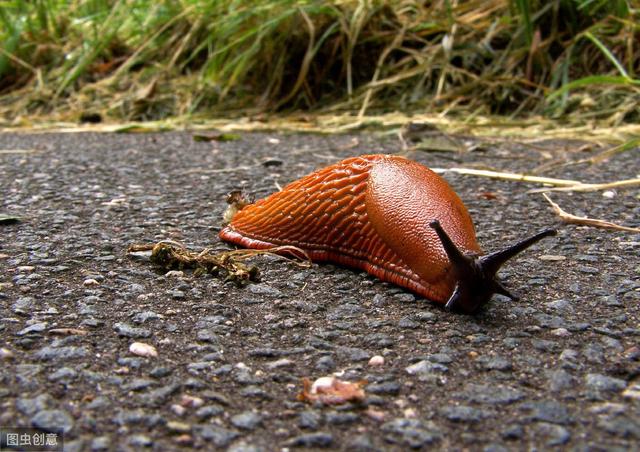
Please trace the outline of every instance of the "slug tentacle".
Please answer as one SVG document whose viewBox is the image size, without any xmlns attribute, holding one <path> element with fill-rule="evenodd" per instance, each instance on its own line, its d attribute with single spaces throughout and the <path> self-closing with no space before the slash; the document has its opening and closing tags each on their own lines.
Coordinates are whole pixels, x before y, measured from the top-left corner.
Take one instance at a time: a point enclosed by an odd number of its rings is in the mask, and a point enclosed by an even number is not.
<svg viewBox="0 0 640 452">
<path fill-rule="evenodd" d="M 457 281 L 453 293 L 445 305 L 446 310 L 456 310 L 466 313 L 473 313 L 489 300 L 494 293 L 498 293 L 513 299 L 518 298 L 508 291 L 497 276 L 497 271 L 505 262 L 545 237 L 558 234 L 555 229 L 548 229 L 518 242 L 502 250 L 481 257 L 475 254 L 460 251 L 436 219 L 429 224 L 436 232 L 448 257 Z"/>
</svg>

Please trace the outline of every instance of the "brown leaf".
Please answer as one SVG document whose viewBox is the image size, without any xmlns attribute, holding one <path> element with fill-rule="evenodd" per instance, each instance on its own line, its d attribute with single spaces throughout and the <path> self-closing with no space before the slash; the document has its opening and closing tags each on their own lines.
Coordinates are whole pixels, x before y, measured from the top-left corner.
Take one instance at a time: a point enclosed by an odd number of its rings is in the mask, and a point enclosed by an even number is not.
<svg viewBox="0 0 640 452">
<path fill-rule="evenodd" d="M 350 402 L 362 402 L 365 398 L 365 393 L 363 386 L 367 383 L 366 381 L 352 382 L 343 381 L 333 377 L 321 377 L 312 384 L 308 378 L 303 378 L 303 390 L 298 396 L 298 400 L 313 403 L 318 401 L 326 405 L 335 405 Z"/>
</svg>

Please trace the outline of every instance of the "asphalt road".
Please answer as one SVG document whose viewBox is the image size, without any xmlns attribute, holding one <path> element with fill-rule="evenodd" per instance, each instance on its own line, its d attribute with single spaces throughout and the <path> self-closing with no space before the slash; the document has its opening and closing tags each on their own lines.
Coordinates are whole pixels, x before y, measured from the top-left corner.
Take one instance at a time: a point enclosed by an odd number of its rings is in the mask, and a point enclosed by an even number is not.
<svg viewBox="0 0 640 452">
<path fill-rule="evenodd" d="M 364 273 L 327 264 L 306 269 L 271 257 L 255 257 L 262 281 L 242 287 L 212 276 L 197 276 L 189 271 L 165 274 L 143 257 L 127 256 L 129 244 L 176 240 L 197 251 L 209 247 L 228 248 L 217 239 L 227 192 L 241 188 L 258 198 L 311 171 L 349 156 L 374 152 L 398 152 L 398 139 L 370 134 L 335 136 L 243 134 L 234 142 L 200 142 L 187 133 L 141 134 L 4 134 L 0 135 L 0 213 L 20 216 L 20 221 L 0 223 L 0 426 L 64 430 L 65 450 L 175 450 L 187 448 L 254 451 L 301 447 L 352 450 L 405 450 L 409 448 L 460 450 L 632 450 L 640 446 L 640 267 L 638 235 L 559 224 L 540 194 L 527 194 L 531 184 L 449 174 L 445 176 L 470 209 L 483 248 L 489 252 L 551 225 L 560 227 L 559 235 L 540 243 L 500 271 L 507 285 L 522 296 L 518 302 L 497 296 L 476 316 L 457 315 Z M 578 143 L 541 141 L 534 144 L 485 143 L 469 152 L 412 152 L 408 156 L 433 167 L 489 167 L 506 171 L 528 171 L 561 159 L 586 157 L 598 151 Z M 638 188 L 617 191 L 553 194 L 553 199 L 573 214 L 600 217 L 638 228 L 640 217 Z M 303 380 L 336 374 L 344 381 L 366 381 L 364 402 L 329 406 L 297 400 Z M 637 177 L 639 156 L 634 150 L 597 165 L 551 166 L 545 176 L 600 182 Z M 129 350 L 134 341 L 154 346 L 158 356 L 141 356 Z"/>
</svg>

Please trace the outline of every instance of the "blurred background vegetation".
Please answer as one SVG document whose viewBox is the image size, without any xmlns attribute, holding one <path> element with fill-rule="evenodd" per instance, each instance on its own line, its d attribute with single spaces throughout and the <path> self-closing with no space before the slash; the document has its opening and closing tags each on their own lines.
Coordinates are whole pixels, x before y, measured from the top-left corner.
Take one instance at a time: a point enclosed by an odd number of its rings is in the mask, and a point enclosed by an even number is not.
<svg viewBox="0 0 640 452">
<path fill-rule="evenodd" d="M 177 116 L 204 117 L 259 115 L 297 111 L 373 114 L 394 111 L 437 112 L 452 115 L 506 115 L 517 118 L 536 114 L 559 119 L 568 117 L 604 121 L 611 125 L 640 121 L 640 0 L 345 0 L 341 1 L 245 0 L 0 0 L 0 115 L 9 122 L 18 117 L 52 117 L 79 120 L 154 120 Z"/>
</svg>

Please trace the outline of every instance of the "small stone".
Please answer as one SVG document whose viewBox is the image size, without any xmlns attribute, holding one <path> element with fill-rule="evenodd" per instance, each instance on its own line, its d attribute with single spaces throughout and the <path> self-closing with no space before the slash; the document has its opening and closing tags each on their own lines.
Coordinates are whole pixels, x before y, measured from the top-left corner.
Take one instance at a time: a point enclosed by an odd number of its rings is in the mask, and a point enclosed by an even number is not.
<svg viewBox="0 0 640 452">
<path fill-rule="evenodd" d="M 585 346 L 582 352 L 584 356 L 589 363 L 596 364 L 603 364 L 605 360 L 605 356 L 604 349 L 601 345 L 597 344 L 590 344 Z"/>
<path fill-rule="evenodd" d="M 201 407 L 204 403 L 204 401 L 202 398 L 185 394 L 181 396 L 180 401 L 180 405 L 186 407 L 193 408 L 197 408 Z"/>
<path fill-rule="evenodd" d="M 281 291 L 265 284 L 251 284 L 249 287 L 249 292 L 255 295 L 261 295 L 269 297 L 282 297 L 283 295 Z"/>
<path fill-rule="evenodd" d="M 184 272 L 179 270 L 171 270 L 167 272 L 163 275 L 167 278 L 181 278 L 184 276 Z"/>
<path fill-rule="evenodd" d="M 162 404 L 174 393 L 178 390 L 179 386 L 178 384 L 171 384 L 148 392 L 140 395 L 140 400 L 143 405 L 154 407 L 160 406 Z"/>
<path fill-rule="evenodd" d="M 334 425 L 344 425 L 356 422 L 361 418 L 354 413 L 348 412 L 338 412 L 334 411 L 332 412 L 328 412 L 325 417 L 327 424 Z"/>
<path fill-rule="evenodd" d="M 546 306 L 552 309 L 559 311 L 564 311 L 572 308 L 568 300 L 564 299 L 560 299 L 549 302 L 545 303 Z"/>
<path fill-rule="evenodd" d="M 380 294 L 375 294 L 372 300 L 372 304 L 377 307 L 381 307 L 386 306 L 389 302 L 387 298 L 384 295 Z"/>
<path fill-rule="evenodd" d="M 47 323 L 45 322 L 38 322 L 27 327 L 16 333 L 17 336 L 22 336 L 27 335 L 33 333 L 38 333 L 42 332 L 46 329 Z"/>
<path fill-rule="evenodd" d="M 372 367 L 379 367 L 384 365 L 385 361 L 384 357 L 380 355 L 375 355 L 369 359 L 368 365 Z"/>
<path fill-rule="evenodd" d="M 239 435 L 237 431 L 229 430 L 214 424 L 199 426 L 198 429 L 200 436 L 204 439 L 212 442 L 215 446 L 220 447 L 225 447 Z"/>
<path fill-rule="evenodd" d="M 448 367 L 441 364 L 431 362 L 426 360 L 422 360 L 405 368 L 406 372 L 411 375 L 429 374 L 436 373 L 443 373 L 448 371 Z"/>
<path fill-rule="evenodd" d="M 487 414 L 481 410 L 472 407 L 460 405 L 451 406 L 443 407 L 440 411 L 444 417 L 445 416 L 448 419 L 455 422 L 478 422 L 487 416 Z"/>
<path fill-rule="evenodd" d="M 547 352 L 552 352 L 558 349 L 558 345 L 557 343 L 553 341 L 536 339 L 532 339 L 531 342 L 532 346 L 536 349 L 540 351 Z"/>
<path fill-rule="evenodd" d="M 525 396 L 522 392 L 509 386 L 481 384 L 466 384 L 464 391 L 455 394 L 455 397 L 464 399 L 472 402 L 490 404 L 509 404 L 520 400 Z"/>
<path fill-rule="evenodd" d="M 597 426 L 609 433 L 622 437 L 640 439 L 640 423 L 634 418 L 630 418 L 625 415 L 610 415 L 598 419 Z"/>
<path fill-rule="evenodd" d="M 511 362 L 507 359 L 499 356 L 493 357 L 482 357 L 478 359 L 479 364 L 486 370 L 511 371 L 513 366 Z"/>
<path fill-rule="evenodd" d="M 90 447 L 91 451 L 105 451 L 109 450 L 111 442 L 109 436 L 100 436 L 92 439 Z"/>
<path fill-rule="evenodd" d="M 173 433 L 190 433 L 192 428 L 190 424 L 182 422 L 174 421 L 169 421 L 166 425 L 167 430 L 168 430 Z"/>
<path fill-rule="evenodd" d="M 47 394 L 41 394 L 37 396 L 32 398 L 18 398 L 16 401 L 16 407 L 18 411 L 26 415 L 30 416 L 40 411 L 43 411 L 47 409 L 47 407 L 51 400 L 50 396 Z"/>
<path fill-rule="evenodd" d="M 134 327 L 126 323 L 116 323 L 113 328 L 119 336 L 127 337 L 132 338 L 147 338 L 152 335 L 151 331 L 147 329 Z"/>
<path fill-rule="evenodd" d="M 68 367 L 62 367 L 53 373 L 49 375 L 48 380 L 51 381 L 60 381 L 66 383 L 70 382 L 72 380 L 77 376 L 77 372 L 73 369 Z"/>
<path fill-rule="evenodd" d="M 560 354 L 559 358 L 562 363 L 563 367 L 571 368 L 576 366 L 577 361 L 579 357 L 579 353 L 575 350 L 571 349 L 565 349 Z"/>
<path fill-rule="evenodd" d="M 406 317 L 403 317 L 398 323 L 398 327 L 402 328 L 403 329 L 416 329 L 420 327 L 420 324 L 416 322 L 410 318 Z"/>
<path fill-rule="evenodd" d="M 298 426 L 303 429 L 317 430 L 320 426 L 322 418 L 321 414 L 317 412 L 308 410 L 300 413 L 298 420 Z"/>
<path fill-rule="evenodd" d="M 318 447 L 323 448 L 330 447 L 333 442 L 333 437 L 331 434 L 323 432 L 317 432 L 313 433 L 305 434 L 294 437 L 290 439 L 285 442 L 285 446 L 292 447 Z"/>
<path fill-rule="evenodd" d="M 206 342 L 217 345 L 220 341 L 220 337 L 216 330 L 214 329 L 205 328 L 197 331 L 196 336 L 197 340 L 202 342 Z"/>
<path fill-rule="evenodd" d="M 567 424 L 573 421 L 569 414 L 566 406 L 553 400 L 545 400 L 526 403 L 521 406 L 521 409 L 531 411 L 530 417 L 532 420 L 541 421 L 554 424 Z"/>
<path fill-rule="evenodd" d="M 248 385 L 240 391 L 240 395 L 244 397 L 249 397 L 266 400 L 273 398 L 268 392 L 261 388 L 257 386 L 253 385 Z"/>
<path fill-rule="evenodd" d="M 45 431 L 55 433 L 61 431 L 65 434 L 69 433 L 74 425 L 73 419 L 66 411 L 60 410 L 44 410 L 39 412 L 31 418 L 31 424 L 35 427 Z"/>
<path fill-rule="evenodd" d="M 563 328 L 557 328 L 550 331 L 551 334 L 558 337 L 569 337 L 571 334 L 567 329 Z"/>
<path fill-rule="evenodd" d="M 187 409 L 184 407 L 178 404 L 172 404 L 170 408 L 171 410 L 176 416 L 181 417 L 186 413 Z"/>
<path fill-rule="evenodd" d="M 548 423 L 541 423 L 536 425 L 535 430 L 535 438 L 543 438 L 546 440 L 545 445 L 551 447 L 566 444 L 571 438 L 570 432 L 565 428 L 561 426 Z"/>
<path fill-rule="evenodd" d="M 86 347 L 70 346 L 54 347 L 50 346 L 46 346 L 36 352 L 35 355 L 36 359 L 44 361 L 50 361 L 54 360 L 61 362 L 85 357 L 90 353 Z"/>
<path fill-rule="evenodd" d="M 329 372 L 335 369 L 336 365 L 334 360 L 331 356 L 327 355 L 320 357 L 316 362 L 315 368 L 323 372 Z"/>
<path fill-rule="evenodd" d="M 0 348 L 0 360 L 10 360 L 14 358 L 14 353 L 10 350 L 6 348 Z"/>
<path fill-rule="evenodd" d="M 409 303 L 414 302 L 416 298 L 413 294 L 407 292 L 404 292 L 393 295 L 393 299 L 398 302 L 403 303 Z"/>
<path fill-rule="evenodd" d="M 417 449 L 432 444 L 440 439 L 441 433 L 432 426 L 427 425 L 419 420 L 415 419 L 398 418 L 383 424 L 380 428 L 382 432 L 386 434 L 385 438 L 388 442 L 402 445 Z"/>
<path fill-rule="evenodd" d="M 152 380 L 143 378 L 135 378 L 128 383 L 122 386 L 122 389 L 126 391 L 140 391 L 146 389 L 156 383 Z"/>
<path fill-rule="evenodd" d="M 565 390 L 569 389 L 575 386 L 575 379 L 568 372 L 563 369 L 556 370 L 547 372 L 547 377 L 549 381 L 549 387 L 551 391 L 556 392 L 561 392 Z"/>
<path fill-rule="evenodd" d="M 358 434 L 350 439 L 347 445 L 346 450 L 357 452 L 373 452 L 378 450 L 375 446 L 370 436 L 365 434 Z"/>
<path fill-rule="evenodd" d="M 166 367 L 160 366 L 152 369 L 149 373 L 150 376 L 154 378 L 162 378 L 167 376 L 171 374 L 172 373 L 172 369 Z"/>
<path fill-rule="evenodd" d="M 524 435 L 524 429 L 521 425 L 513 424 L 508 426 L 501 431 L 501 435 L 504 439 L 509 440 L 517 440 L 521 439 Z"/>
<path fill-rule="evenodd" d="M 367 385 L 365 389 L 367 393 L 376 394 L 385 394 L 396 395 L 400 393 L 401 387 L 400 383 L 393 381 L 385 381 L 387 382 L 375 383 Z"/>
<path fill-rule="evenodd" d="M 200 408 L 195 412 L 195 416 L 200 420 L 204 420 L 214 416 L 218 416 L 224 412 L 224 410 L 221 406 L 217 405 L 207 405 Z"/>
<path fill-rule="evenodd" d="M 192 445 L 194 438 L 189 434 L 184 433 L 186 434 L 180 434 L 176 436 L 174 440 L 178 444 L 183 447 L 187 447 Z"/>
<path fill-rule="evenodd" d="M 136 314 L 132 317 L 133 322 L 139 324 L 144 323 L 150 320 L 156 320 L 162 318 L 163 318 L 163 316 L 153 311 L 144 311 Z"/>
<path fill-rule="evenodd" d="M 262 423 L 262 416 L 252 411 L 247 411 L 231 417 L 231 424 L 238 428 L 245 430 L 253 430 Z"/>
<path fill-rule="evenodd" d="M 427 356 L 427 359 L 431 362 L 442 364 L 449 364 L 453 362 L 454 360 L 452 356 L 446 353 L 436 353 Z"/>
<path fill-rule="evenodd" d="M 260 446 L 246 443 L 242 441 L 243 442 L 236 443 L 230 446 L 227 450 L 227 452 L 264 452 L 267 450 Z"/>
<path fill-rule="evenodd" d="M 370 359 L 371 354 L 365 350 L 360 348 L 352 347 L 340 346 L 336 348 L 336 352 L 342 357 L 346 360 L 352 362 L 364 361 Z"/>
<path fill-rule="evenodd" d="M 290 367 L 294 365 L 294 361 L 291 360 L 286 358 L 284 358 L 271 362 L 266 365 L 268 369 L 272 370 L 281 368 L 286 367 Z"/>
<path fill-rule="evenodd" d="M 16 300 L 12 305 L 12 309 L 14 313 L 23 315 L 30 314 L 35 308 L 36 300 L 32 297 L 21 297 Z"/>
<path fill-rule="evenodd" d="M 142 434 L 135 434 L 130 436 L 129 436 L 127 441 L 131 446 L 139 448 L 140 447 L 151 447 L 153 444 L 153 440 L 149 436 Z"/>
<path fill-rule="evenodd" d="M 640 382 L 636 381 L 629 384 L 629 385 L 622 393 L 623 397 L 633 399 L 640 400 Z"/>
<path fill-rule="evenodd" d="M 626 382 L 624 380 L 606 376 L 601 374 L 588 374 L 585 379 L 586 386 L 590 389 L 598 391 L 608 391 L 612 392 L 619 391 L 623 390 L 626 386 Z"/>
<path fill-rule="evenodd" d="M 83 281 L 83 285 L 86 287 L 97 286 L 100 284 L 96 279 L 90 278 L 88 278 Z"/>
<path fill-rule="evenodd" d="M 145 343 L 139 342 L 135 342 L 130 345 L 129 350 L 132 354 L 145 357 L 157 357 L 158 355 L 156 348 L 153 346 Z"/>
</svg>

